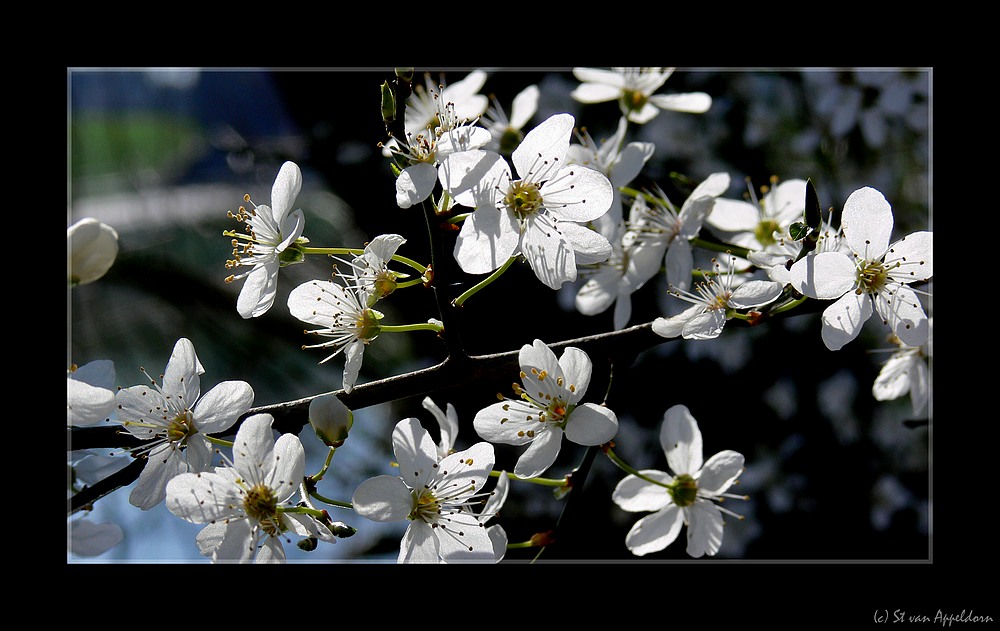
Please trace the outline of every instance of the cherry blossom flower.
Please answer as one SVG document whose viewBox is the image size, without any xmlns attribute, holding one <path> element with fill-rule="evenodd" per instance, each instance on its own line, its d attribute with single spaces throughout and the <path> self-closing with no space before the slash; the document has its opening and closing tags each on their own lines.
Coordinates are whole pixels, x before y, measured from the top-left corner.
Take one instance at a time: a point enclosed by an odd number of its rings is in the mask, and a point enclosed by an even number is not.
<svg viewBox="0 0 1000 631">
<path fill-rule="evenodd" d="M 76 222 L 67 229 L 68 249 L 67 263 L 68 283 L 70 287 L 94 282 L 105 275 L 116 259 L 119 249 L 119 235 L 114 228 L 92 217 L 86 217 Z"/>
<path fill-rule="evenodd" d="M 259 317 L 268 311 L 273 304 L 276 294 L 278 270 L 282 266 L 301 261 L 302 253 L 290 247 L 297 242 L 308 242 L 302 235 L 304 228 L 304 213 L 300 210 L 290 211 L 301 188 L 302 178 L 299 168 L 294 162 L 284 162 L 277 175 L 271 192 L 271 205 L 254 205 L 248 194 L 243 199 L 253 206 L 249 211 L 241 205 L 236 215 L 230 212 L 228 216 L 245 223 L 247 232 L 243 234 L 227 232 L 227 236 L 233 236 L 233 258 L 226 263 L 227 268 L 251 267 L 248 271 L 226 277 L 226 283 L 246 279 L 238 297 L 237 310 L 243 318 Z"/>
<path fill-rule="evenodd" d="M 719 197 L 704 223 L 725 233 L 726 242 L 755 251 L 766 250 L 787 238 L 789 226 L 794 222 L 803 220 L 807 181 L 799 178 L 779 182 L 774 178 L 771 186 L 759 201 L 751 187 L 751 201 L 735 200 Z"/>
<path fill-rule="evenodd" d="M 612 493 L 612 499 L 621 509 L 631 512 L 654 511 L 636 522 L 626 536 L 626 546 L 635 556 L 644 556 L 664 549 L 676 539 L 683 524 L 687 526 L 687 553 L 694 558 L 716 555 L 721 545 L 724 526 L 723 513 L 742 519 L 742 517 L 718 505 L 727 498 L 747 499 L 727 492 L 744 470 L 744 457 L 740 453 L 729 450 L 722 451 L 703 462 L 702 437 L 698 424 L 685 405 L 675 405 L 665 412 L 659 439 L 672 473 L 649 469 L 639 471 L 642 477 L 631 474 L 620 481 Z"/>
<path fill-rule="evenodd" d="M 931 347 L 933 318 L 928 316 L 928 343 L 915 347 L 904 344 L 894 335 L 890 335 L 890 339 L 898 347 L 882 366 L 872 388 L 874 399 L 881 401 L 893 400 L 909 394 L 911 401 L 913 416 L 919 416 L 927 410 L 930 387 L 930 380 L 928 361 L 932 354 Z"/>
<path fill-rule="evenodd" d="M 629 214 L 627 230 L 623 243 L 635 259 L 644 262 L 636 282 L 644 283 L 660 270 L 659 261 L 664 260 L 668 284 L 683 290 L 690 288 L 694 262 L 693 251 L 690 241 L 698 235 L 706 218 L 712 212 L 718 196 L 726 192 L 731 184 L 728 173 L 716 173 L 709 176 L 692 191 L 679 209 L 672 204 L 665 193 L 658 186 L 654 191 L 652 206 L 642 194 L 635 198 Z"/>
<path fill-rule="evenodd" d="M 378 337 L 381 331 L 380 313 L 367 306 L 368 295 L 330 281 L 314 280 L 303 283 L 290 292 L 288 300 L 289 311 L 295 317 L 307 323 L 322 327 L 304 332 L 330 338 L 330 341 L 312 345 L 304 345 L 302 349 L 315 348 L 335 348 L 334 352 L 320 362 L 325 363 L 343 351 L 345 358 L 345 365 L 343 375 L 343 387 L 346 392 L 352 392 L 362 365 L 365 346 Z"/>
<path fill-rule="evenodd" d="M 256 414 L 245 419 L 237 432 L 233 448 L 233 460 L 228 466 L 218 467 L 212 472 L 186 473 L 174 477 L 167 485 L 167 508 L 174 514 L 190 522 L 208 524 L 197 536 L 198 549 L 214 562 L 229 561 L 265 563 L 280 563 L 286 560 L 282 540 L 289 533 L 335 543 L 336 537 L 326 524 L 307 512 L 296 512 L 292 499 L 304 480 L 305 453 L 298 436 L 283 433 L 275 442 L 272 429 L 273 417 L 268 414 Z"/>
<path fill-rule="evenodd" d="M 211 464 L 211 448 L 206 435 L 222 432 L 230 428 L 253 404 L 254 393 L 250 385 L 243 381 L 227 381 L 220 383 L 202 395 L 199 378 L 205 371 L 190 340 L 182 338 L 177 341 L 162 377 L 162 385 L 158 384 L 143 370 L 150 383 L 119 390 L 116 396 L 118 420 L 131 435 L 148 443 L 139 450 L 146 455 L 147 461 L 129 497 L 129 502 L 145 511 L 164 500 L 166 485 L 171 478 L 181 473 L 207 471 Z"/>
<path fill-rule="evenodd" d="M 427 199 L 431 195 L 438 180 L 438 166 L 450 154 L 482 147 L 491 141 L 491 133 L 487 129 L 475 125 L 475 121 L 457 118 L 454 103 L 438 100 L 439 112 L 435 119 L 436 126 L 415 133 L 407 131 L 406 143 L 401 147 L 394 137 L 385 146 L 389 154 L 395 158 L 402 170 L 396 180 L 396 201 L 399 208 L 408 208 Z"/>
<path fill-rule="evenodd" d="M 351 270 L 345 271 L 338 269 L 338 275 L 347 281 L 350 288 L 356 292 L 361 302 L 370 307 L 379 300 L 391 294 L 397 287 L 397 280 L 402 274 L 393 271 L 388 268 L 389 262 L 406 239 L 397 234 L 384 234 L 376 237 L 366 244 L 363 254 L 357 256 L 350 262 L 344 261 Z"/>
<path fill-rule="evenodd" d="M 523 129 L 536 113 L 540 92 L 538 85 L 531 85 L 520 92 L 514 97 L 509 119 L 496 97 L 491 97 L 492 104 L 482 117 L 481 123 L 491 134 L 492 138 L 483 148 L 506 156 L 510 155 L 523 139 L 524 135 Z"/>
<path fill-rule="evenodd" d="M 488 104 L 488 97 L 478 93 L 487 79 L 486 71 L 474 70 L 459 81 L 448 85 L 436 84 L 432 81 L 430 73 L 425 73 L 425 84 L 414 83 L 411 96 L 407 100 L 405 110 L 405 129 L 408 135 L 416 136 L 441 125 L 439 118 L 440 108 L 439 103 L 453 103 L 455 117 L 464 120 L 475 120 L 486 111 Z"/>
<path fill-rule="evenodd" d="M 651 329 L 660 336 L 671 338 L 679 335 L 686 339 L 704 340 L 717 338 L 735 309 L 750 309 L 768 304 L 780 296 L 784 286 L 779 282 L 754 279 L 738 282 L 732 264 L 724 272 L 717 260 L 713 259 L 716 275 L 696 284 L 696 293 L 671 287 L 671 294 L 694 305 L 675 316 L 655 318 Z"/>
<path fill-rule="evenodd" d="M 791 269 L 791 281 L 794 288 L 804 295 L 814 299 L 835 301 L 824 310 L 822 317 L 822 339 L 829 350 L 838 350 L 855 338 L 874 311 L 900 340 L 908 346 L 920 346 L 928 340 L 927 318 L 916 292 L 907 285 L 932 278 L 932 232 L 926 231 L 914 232 L 890 244 L 893 223 L 892 209 L 882 193 L 870 186 L 853 191 L 845 203 L 840 224 L 844 239 L 851 252 L 831 251 L 809 254 L 795 263 Z"/>
<path fill-rule="evenodd" d="M 493 543 L 483 523 L 492 515 L 474 512 L 483 505 L 488 494 L 482 490 L 495 462 L 494 449 L 490 443 L 482 442 L 439 459 L 438 447 L 416 418 L 401 420 L 395 427 L 392 437 L 395 459 L 399 466 L 399 476 L 380 475 L 362 482 L 353 493 L 352 506 L 358 514 L 376 522 L 394 522 L 408 520 L 409 524 L 401 541 L 397 563 L 492 562 L 496 561 Z"/>
<path fill-rule="evenodd" d="M 662 110 L 669 110 L 693 113 L 704 113 L 712 106 L 711 96 L 702 92 L 695 92 L 680 94 L 654 94 L 674 72 L 675 67 L 623 68 L 602 69 L 583 67 L 573 68 L 573 75 L 583 83 L 571 92 L 572 98 L 583 103 L 595 103 L 617 100 L 622 113 L 633 123 L 643 124 L 651 120 Z"/>
<path fill-rule="evenodd" d="M 446 158 L 438 173 L 442 185 L 458 203 L 475 209 L 464 221 L 456 241 L 454 256 L 463 270 L 472 275 L 493 272 L 515 255 L 522 254 L 540 280 L 554 290 L 577 277 L 577 266 L 608 259 L 612 248 L 605 237 L 583 225 L 607 213 L 613 198 L 613 189 L 606 176 L 592 169 L 564 164 L 575 120 L 570 114 L 556 114 L 530 131 L 512 155 L 512 162 L 520 179 L 515 179 L 505 159 L 495 152 L 474 150 L 452 154 Z"/>
<path fill-rule="evenodd" d="M 520 456 L 513 472 L 519 479 L 539 476 L 554 463 L 560 451 L 563 436 L 573 443 L 586 446 L 601 445 L 611 440 L 618 431 L 618 419 L 613 411 L 602 405 L 581 402 L 590 384 L 592 365 L 589 355 L 576 347 L 567 347 L 558 359 L 553 351 L 539 339 L 525 345 L 519 351 L 520 376 L 523 386 L 513 385 L 519 399 L 504 399 L 479 411 L 472 422 L 480 438 L 495 443 L 530 446 Z"/>
</svg>

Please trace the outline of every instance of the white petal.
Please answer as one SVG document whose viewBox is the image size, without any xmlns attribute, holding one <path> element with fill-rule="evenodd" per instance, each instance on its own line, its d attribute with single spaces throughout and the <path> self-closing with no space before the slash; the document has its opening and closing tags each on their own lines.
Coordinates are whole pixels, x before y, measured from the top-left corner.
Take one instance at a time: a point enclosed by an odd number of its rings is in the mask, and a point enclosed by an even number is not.
<svg viewBox="0 0 1000 631">
<path fill-rule="evenodd" d="M 280 537 L 268 536 L 264 541 L 259 550 L 254 561 L 255 564 L 278 564 L 285 563 L 286 557 L 282 546 Z"/>
<path fill-rule="evenodd" d="M 773 219 L 781 226 L 787 226 L 796 221 L 804 220 L 805 200 L 807 181 L 800 179 L 792 179 L 781 182 L 766 195 L 763 201 L 768 216 Z"/>
<path fill-rule="evenodd" d="M 734 290 L 729 300 L 729 305 L 734 308 L 740 309 L 757 307 L 765 305 L 771 302 L 781 295 L 783 288 L 782 284 L 773 281 L 751 280 L 742 284 Z"/>
<path fill-rule="evenodd" d="M 263 483 L 267 475 L 274 468 L 274 439 L 272 427 L 273 417 L 269 414 L 255 414 L 245 419 L 236 434 L 233 446 L 233 463 L 236 470 L 243 478 L 254 484 Z"/>
<path fill-rule="evenodd" d="M 682 330 L 682 336 L 686 339 L 704 340 L 717 338 L 721 333 L 727 320 L 725 312 L 720 309 L 712 309 L 696 315 L 685 323 Z"/>
<path fill-rule="evenodd" d="M 221 539 L 213 552 L 213 562 L 222 561 L 229 561 L 248 562 L 254 554 L 255 548 L 255 543 L 252 530 L 253 526 L 247 518 L 230 521 L 226 526 Z"/>
<path fill-rule="evenodd" d="M 517 221 L 510 213 L 498 210 L 492 206 L 481 206 L 464 220 L 455 244 L 454 256 L 462 270 L 471 274 L 485 274 L 496 270 L 517 252 L 521 238 Z"/>
<path fill-rule="evenodd" d="M 658 511 L 673 502 L 665 487 L 647 481 L 630 473 L 617 484 L 612 494 L 612 500 L 623 510 L 631 512 Z M 650 469 L 640 470 L 640 474 L 668 485 L 674 478 L 665 472 Z"/>
<path fill-rule="evenodd" d="M 349 304 L 350 297 L 347 292 L 340 284 L 322 280 L 305 281 L 290 292 L 287 302 L 288 309 L 292 316 L 307 323 L 329 328 L 334 326 L 334 310 L 329 304 L 343 302 Z"/>
<path fill-rule="evenodd" d="M 541 189 L 544 206 L 559 219 L 583 223 L 597 219 L 609 211 L 614 197 L 614 190 L 611 183 L 605 175 L 593 169 L 574 165 L 554 171 L 552 177 Z"/>
<path fill-rule="evenodd" d="M 395 184 L 397 205 L 401 208 L 408 208 L 425 200 L 429 197 L 438 181 L 437 169 L 433 165 L 426 163 L 419 163 L 410 166 L 403 170 L 397 178 Z"/>
<path fill-rule="evenodd" d="M 250 385 L 243 381 L 226 381 L 218 384 L 198 400 L 194 407 L 193 412 L 198 431 L 207 434 L 217 433 L 229 429 L 237 419 L 249 410 L 253 403 L 254 393 Z"/>
<path fill-rule="evenodd" d="M 521 240 L 521 251 L 538 279 L 552 289 L 558 289 L 566 282 L 575 280 L 577 276 L 576 259 L 568 241 L 555 229 L 552 221 L 546 217 L 531 216 L 527 221 L 525 230 Z"/>
<path fill-rule="evenodd" d="M 905 285 L 898 285 L 893 288 L 891 294 L 886 289 L 879 293 L 874 305 L 880 317 L 888 324 L 898 338 L 908 346 L 916 347 L 925 344 L 929 337 L 929 329 L 928 320 L 917 295 L 914 291 Z"/>
<path fill-rule="evenodd" d="M 563 430 L 556 428 L 550 428 L 539 433 L 518 460 L 513 473 L 520 478 L 526 478 L 537 477 L 546 471 L 555 461 L 560 451 L 563 434 Z"/>
<path fill-rule="evenodd" d="M 446 563 L 464 563 L 475 562 L 482 563 L 495 563 L 495 556 L 493 543 L 488 534 L 476 516 L 471 513 L 460 512 L 442 516 L 438 521 L 438 553 Z"/>
<path fill-rule="evenodd" d="M 448 455 L 454 447 L 457 437 L 459 427 L 459 423 L 456 410 L 451 403 L 447 403 L 447 413 L 441 410 L 430 397 L 425 397 L 422 402 L 424 409 L 430 411 L 437 421 L 439 425 L 439 433 L 440 437 L 438 445 L 438 452 L 440 456 Z"/>
<path fill-rule="evenodd" d="M 874 398 L 879 401 L 886 401 L 898 398 L 908 393 L 910 389 L 910 371 L 919 360 L 913 354 L 893 354 L 883 365 L 873 384 L 872 391 Z"/>
<path fill-rule="evenodd" d="M 512 154 L 511 158 L 519 178 L 533 182 L 543 182 L 561 168 L 563 160 L 568 149 L 575 121 L 573 116 L 566 113 L 553 115 L 527 133 L 522 141 Z"/>
<path fill-rule="evenodd" d="M 582 67 L 575 67 L 572 72 L 575 78 L 582 82 L 589 83 L 605 84 L 620 88 L 624 86 L 624 74 L 617 70 L 612 70 L 600 68 Z"/>
<path fill-rule="evenodd" d="M 651 327 L 654 333 L 663 337 L 672 338 L 682 335 L 684 327 L 691 319 L 704 312 L 704 305 L 693 305 L 681 313 L 668 318 L 660 317 L 655 318 Z"/>
<path fill-rule="evenodd" d="M 807 297 L 822 300 L 829 300 L 841 297 L 856 285 L 856 270 L 852 257 L 840 252 L 823 252 L 817 254 L 811 253 L 794 263 L 790 271 L 790 276 L 792 287 Z"/>
<path fill-rule="evenodd" d="M 293 434 L 282 434 L 275 443 L 273 451 L 273 468 L 265 482 L 273 491 L 276 498 L 279 502 L 285 502 L 296 492 L 304 477 L 305 456 L 304 449 L 298 437 Z"/>
<path fill-rule="evenodd" d="M 167 443 L 162 445 L 148 454 L 147 462 L 129 496 L 129 503 L 143 510 L 148 510 L 159 504 L 166 496 L 166 486 L 177 475 L 188 472 L 188 466 L 180 449 L 172 448 L 171 444 Z"/>
<path fill-rule="evenodd" d="M 276 223 L 281 225 L 285 216 L 289 213 L 294 202 L 301 189 L 302 183 L 302 177 L 300 169 L 295 163 L 287 161 L 281 167 L 272 187 L 271 198 L 271 206 Z"/>
<path fill-rule="evenodd" d="M 286 217 L 282 222 L 280 226 L 282 240 L 275 248 L 275 252 L 282 252 L 298 239 L 303 234 L 305 220 L 304 215 L 302 210 L 295 210 Z"/>
<path fill-rule="evenodd" d="M 200 473 L 184 473 L 173 477 L 167 485 L 166 500 L 165 504 L 168 510 L 175 515 L 193 523 L 209 523 L 237 516 L 242 514 L 243 501 L 238 488 L 232 481 L 215 473 L 204 472 Z"/>
<path fill-rule="evenodd" d="M 822 339 L 829 350 L 838 350 L 857 337 L 865 323 L 873 312 L 872 301 L 868 294 L 859 295 L 854 292 L 849 292 L 824 310 L 822 317 Z"/>
<path fill-rule="evenodd" d="M 351 392 L 357 380 L 363 361 L 365 345 L 362 340 L 356 340 L 348 344 L 344 349 L 345 363 L 343 374 L 343 384 L 345 392 Z"/>
<path fill-rule="evenodd" d="M 566 438 L 572 442 L 586 446 L 592 446 L 601 445 L 608 442 L 618 433 L 618 420 L 614 412 L 606 407 L 591 403 L 584 403 L 574 409 L 571 413 L 565 429 Z"/>
<path fill-rule="evenodd" d="M 564 377 L 561 366 L 553 350 L 546 345 L 542 340 L 536 339 L 532 343 L 523 345 L 519 351 L 518 362 L 525 375 L 521 382 L 529 393 L 534 393 L 536 389 L 532 384 L 543 371 L 553 380 Z"/>
<path fill-rule="evenodd" d="M 712 98 L 708 94 L 701 92 L 694 92 L 692 93 L 656 95 L 652 95 L 649 100 L 656 106 L 661 109 L 692 113 L 703 113 L 710 109 L 712 102 Z"/>
<path fill-rule="evenodd" d="M 926 231 L 912 233 L 891 245 L 889 251 L 883 259 L 887 267 L 898 266 L 893 268 L 890 273 L 893 278 L 902 283 L 909 283 L 928 279 L 933 275 L 932 262 L 932 249 L 933 233 Z"/>
<path fill-rule="evenodd" d="M 67 424 L 82 427 L 98 425 L 102 423 L 116 411 L 116 400 L 115 393 L 108 389 L 97 387 L 76 379 L 67 378 Z"/>
<path fill-rule="evenodd" d="M 892 208 L 882 193 L 872 187 L 864 187 L 853 192 L 845 202 L 842 215 L 841 226 L 847 242 L 853 251 L 865 259 L 870 260 L 881 258 L 888 248 L 893 226 Z"/>
<path fill-rule="evenodd" d="M 566 347 L 559 359 L 559 363 L 564 381 L 564 387 L 574 393 L 568 403 L 574 403 L 582 398 L 588 389 L 592 374 L 592 361 L 585 352 L 575 347 Z"/>
<path fill-rule="evenodd" d="M 744 458 L 742 454 L 731 450 L 725 450 L 712 456 L 703 466 L 698 477 L 698 491 L 714 494 L 718 494 L 727 490 L 741 474 L 744 468 Z"/>
<path fill-rule="evenodd" d="M 617 270 L 607 268 L 590 278 L 579 290 L 575 299 L 575 306 L 581 314 L 590 316 L 604 313 L 618 297 L 618 284 L 621 277 Z"/>
<path fill-rule="evenodd" d="M 495 463 L 494 446 L 487 442 L 480 442 L 475 444 L 468 449 L 451 454 L 443 459 L 438 464 L 436 476 L 442 479 L 447 478 L 449 488 L 469 488 L 477 491 L 483 487 Z"/>
<path fill-rule="evenodd" d="M 197 356 L 195 349 L 191 341 L 185 338 L 180 338 L 176 342 L 163 376 L 163 390 L 165 394 L 181 402 L 181 407 L 193 407 L 200 394 L 200 377 L 205 371 Z"/>
<path fill-rule="evenodd" d="M 646 162 L 651 158 L 655 150 L 655 144 L 648 142 L 631 142 L 624 147 L 619 155 L 617 160 L 612 166 L 608 176 L 613 186 L 624 186 L 638 176 Z"/>
<path fill-rule="evenodd" d="M 702 435 L 697 422 L 687 407 L 680 403 L 671 407 L 665 412 L 659 436 L 660 444 L 666 456 L 671 471 L 676 474 L 693 474 L 702 468 Z"/>
<path fill-rule="evenodd" d="M 388 522 L 405 521 L 414 507 L 413 498 L 410 490 L 399 477 L 387 475 L 381 475 L 366 480 L 359 485 L 352 496 L 352 504 L 354 511 L 363 517 L 376 522 Z"/>
<path fill-rule="evenodd" d="M 481 410 L 475 415 L 473 423 L 475 431 L 484 440 L 495 443 L 521 445 L 529 442 L 533 439 L 525 433 L 526 428 L 531 428 L 538 424 L 537 420 L 527 421 L 526 414 L 536 415 L 537 410 L 520 401 L 506 401 L 492 404 Z"/>
<path fill-rule="evenodd" d="M 643 518 L 636 522 L 627 534 L 625 542 L 628 549 L 636 556 L 643 556 L 647 554 L 663 550 L 677 538 L 683 524 L 683 514 L 677 506 L 671 504 L 656 512 Z"/>
<path fill-rule="evenodd" d="M 607 261 L 612 253 L 612 245 L 606 238 L 599 233 L 584 226 L 562 220 L 558 225 L 575 256 L 576 266 L 593 264 Z"/>
<path fill-rule="evenodd" d="M 687 553 L 694 558 L 699 558 L 705 555 L 713 556 L 717 553 L 721 545 L 723 533 L 723 521 L 721 512 L 711 501 L 698 501 L 687 508 L 686 514 L 688 519 L 687 544 Z"/>
<path fill-rule="evenodd" d="M 516 129 L 522 129 L 536 113 L 538 102 L 540 95 L 540 88 L 536 85 L 531 85 L 526 88 L 516 95 L 513 101 L 509 120 L 510 126 Z"/>
<path fill-rule="evenodd" d="M 712 210 L 705 220 L 709 225 L 720 230 L 733 232 L 740 231 L 753 231 L 758 225 L 760 221 L 760 210 L 749 202 L 721 198 L 716 200 Z"/>
<path fill-rule="evenodd" d="M 123 530 L 115 523 L 95 523 L 87 519 L 77 519 L 69 522 L 70 534 L 70 540 L 69 547 L 72 554 L 82 556 L 96 556 L 105 552 L 119 543 L 123 538 Z"/>
<path fill-rule="evenodd" d="M 277 279 L 279 264 L 277 258 L 272 258 L 253 267 L 246 277 L 237 300 L 237 312 L 245 319 L 262 315 L 268 311 L 272 305 L 276 295 Z"/>
<path fill-rule="evenodd" d="M 406 242 L 405 238 L 397 234 L 381 234 L 373 239 L 365 248 L 366 256 L 370 255 L 374 256 L 376 261 L 385 264 L 389 262 L 400 246 Z"/>
<path fill-rule="evenodd" d="M 621 88 L 616 86 L 593 83 L 585 83 L 578 86 L 571 92 L 570 96 L 575 100 L 582 103 L 597 103 L 616 100 L 621 93 Z"/>
<path fill-rule="evenodd" d="M 400 553 L 397 559 L 397 563 L 440 563 L 438 551 L 439 542 L 431 526 L 425 522 L 418 520 L 410 523 L 400 543 Z"/>
<path fill-rule="evenodd" d="M 693 267 L 693 252 L 690 244 L 685 238 L 677 238 L 672 241 L 667 249 L 665 257 L 666 275 L 668 283 L 682 290 L 687 290 L 691 287 Z"/>
<path fill-rule="evenodd" d="M 497 194 L 496 188 L 498 181 L 505 186 L 510 180 L 510 171 L 506 161 L 497 152 L 480 150 L 471 150 L 448 155 L 439 165 L 438 176 L 443 188 L 460 204 L 474 208 L 478 206 L 494 206 L 494 200 Z"/>
<path fill-rule="evenodd" d="M 422 427 L 416 418 L 411 417 L 398 422 L 393 431 L 392 438 L 394 454 L 399 467 L 399 474 L 403 481 L 411 488 L 420 488 L 430 480 L 435 474 L 435 466 L 438 462 L 437 449 L 428 431 Z"/>
</svg>

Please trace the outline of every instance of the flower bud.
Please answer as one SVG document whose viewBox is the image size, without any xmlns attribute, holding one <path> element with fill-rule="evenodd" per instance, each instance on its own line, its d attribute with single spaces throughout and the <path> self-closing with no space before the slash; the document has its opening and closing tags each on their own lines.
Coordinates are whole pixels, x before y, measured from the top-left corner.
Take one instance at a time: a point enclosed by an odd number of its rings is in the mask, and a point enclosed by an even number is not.
<svg viewBox="0 0 1000 631">
<path fill-rule="evenodd" d="M 98 280 L 108 271 L 115 260 L 118 252 L 118 233 L 110 226 L 93 218 L 87 217 L 77 222 L 68 228 L 67 233 L 70 255 L 67 260 L 68 268 L 68 281 L 70 286 L 85 284 Z"/>
<path fill-rule="evenodd" d="M 335 394 L 326 394 L 314 398 L 309 404 L 309 421 L 318 437 L 329 447 L 341 447 L 347 438 L 353 423 L 353 413 Z"/>
</svg>

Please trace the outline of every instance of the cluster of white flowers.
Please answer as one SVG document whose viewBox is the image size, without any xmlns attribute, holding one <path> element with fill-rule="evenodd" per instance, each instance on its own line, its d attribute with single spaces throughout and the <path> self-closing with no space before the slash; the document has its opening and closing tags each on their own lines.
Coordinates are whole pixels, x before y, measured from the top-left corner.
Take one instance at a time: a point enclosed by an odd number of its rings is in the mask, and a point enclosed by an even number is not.
<svg viewBox="0 0 1000 631">
<path fill-rule="evenodd" d="M 871 314 L 877 312 L 899 346 L 872 387 L 876 400 L 911 395 L 915 415 L 928 408 L 931 322 L 913 285 L 932 278 L 932 232 L 922 230 L 892 241 L 893 209 L 880 192 L 867 186 L 849 195 L 837 226 L 809 212 L 809 181 L 797 178 L 774 184 L 759 201 L 729 199 L 730 174 L 714 172 L 692 187 L 678 208 L 659 185 L 642 191 L 629 188 L 655 151 L 650 142 L 626 142 L 630 126 L 645 124 L 663 110 L 705 113 L 713 102 L 707 93 L 656 94 L 674 68 L 576 68 L 573 98 L 585 104 L 616 100 L 622 112 L 614 135 L 598 144 L 570 113 L 557 113 L 528 128 L 538 110 L 539 88 L 531 85 L 516 96 L 509 120 L 497 101 L 478 94 L 488 76 L 480 70 L 449 86 L 416 85 L 405 110 L 406 138 L 390 138 L 383 146 L 395 174 L 395 205 L 402 210 L 425 203 L 443 221 L 459 224 L 451 255 L 467 275 L 491 275 L 473 288 L 479 290 L 516 261 L 525 260 L 539 281 L 554 291 L 576 281 L 575 308 L 592 317 L 613 308 L 614 330 L 629 326 L 634 293 L 662 276 L 670 296 L 692 306 L 656 317 L 648 327 L 662 338 L 715 339 L 733 318 L 753 325 L 811 299 L 832 302 L 822 313 L 821 340 L 834 352 L 857 338 Z M 536 481 L 556 463 L 564 442 L 602 450 L 628 474 L 615 486 L 612 501 L 625 512 L 652 512 L 635 523 L 623 542 L 636 557 L 662 551 L 687 527 L 687 553 L 694 558 L 719 553 L 725 515 L 743 518 L 721 506 L 744 469 L 744 455 L 727 449 L 703 461 L 701 430 L 687 406 L 678 403 L 666 410 L 658 437 L 671 472 L 632 469 L 612 452 L 620 417 L 589 390 L 594 365 L 581 347 L 534 340 L 520 347 L 514 395 L 481 407 L 471 422 L 481 441 L 457 451 L 460 420 L 451 403 L 443 410 L 427 397 L 422 404 L 438 423 L 438 441 L 413 417 L 397 422 L 391 436 L 396 474 L 377 475 L 358 484 L 347 507 L 375 522 L 408 522 L 397 559 L 400 563 L 499 562 L 508 550 L 507 534 L 500 524 L 489 525 L 509 498 L 511 481 Z M 196 537 L 199 551 L 216 562 L 283 562 L 292 536 L 331 543 L 353 531 L 316 507 L 315 485 L 323 475 L 306 475 L 305 447 L 295 434 L 275 435 L 272 415 L 253 411 L 254 391 L 245 380 L 223 381 L 202 394 L 204 370 L 191 340 L 179 338 L 159 382 L 144 372 L 146 383 L 114 390 L 114 365 L 100 360 L 68 372 L 67 426 L 82 428 L 113 424 L 142 444 L 128 452 L 146 461 L 128 500 L 145 511 L 163 502 L 177 517 L 206 526 Z M 234 246 L 229 268 L 249 268 L 225 281 L 244 280 L 235 309 L 242 318 L 260 318 L 275 304 L 279 269 L 314 254 L 336 257 L 332 278 L 303 282 L 289 292 L 286 308 L 326 341 L 301 347 L 329 349 L 320 365 L 343 353 L 343 394 L 355 391 L 366 347 L 386 332 L 425 330 L 442 333 L 444 325 L 433 317 L 417 325 L 387 325 L 377 304 L 404 287 L 433 284 L 433 269 L 398 254 L 407 239 L 387 231 L 359 247 L 318 248 L 304 236 L 305 214 L 292 208 L 304 184 L 299 165 L 285 161 L 274 180 L 269 205 L 249 203 L 230 215 L 245 225 L 245 233 L 228 232 Z M 70 227 L 69 284 L 91 283 L 106 273 L 117 255 L 117 232 L 93 219 Z M 354 415 L 334 393 L 314 398 L 308 419 L 331 454 L 346 443 Z M 120 529 L 77 520 L 72 544 L 79 554 L 97 554 L 121 540 Z M 525 446 L 509 474 L 499 464 L 494 444 Z M 711 268 L 702 270 L 695 255 L 712 249 Z M 405 264 L 415 275 L 390 269 Z"/>
</svg>

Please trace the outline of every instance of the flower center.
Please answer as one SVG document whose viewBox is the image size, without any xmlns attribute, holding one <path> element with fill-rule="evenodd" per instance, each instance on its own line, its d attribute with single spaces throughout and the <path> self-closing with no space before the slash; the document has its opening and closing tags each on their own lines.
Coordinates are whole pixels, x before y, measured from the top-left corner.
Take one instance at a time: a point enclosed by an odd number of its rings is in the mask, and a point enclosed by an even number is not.
<svg viewBox="0 0 1000 631">
<path fill-rule="evenodd" d="M 519 219 L 523 219 L 534 213 L 541 207 L 542 201 L 542 195 L 537 185 L 532 183 L 520 180 L 512 182 L 504 199 L 506 205 Z"/>
<path fill-rule="evenodd" d="M 774 219 L 763 219 L 756 227 L 754 231 L 754 235 L 758 242 L 765 248 L 778 242 L 774 235 L 775 232 L 780 230 L 780 225 Z"/>
<path fill-rule="evenodd" d="M 193 415 L 190 410 L 185 410 L 174 417 L 170 422 L 166 431 L 167 438 L 172 442 L 179 442 L 183 443 L 187 438 L 193 435 L 197 432 L 193 419 Z"/>
<path fill-rule="evenodd" d="M 639 90 L 625 89 L 622 93 L 620 100 L 622 107 L 627 111 L 638 111 L 645 105 L 649 98 Z"/>
<path fill-rule="evenodd" d="M 365 342 L 369 342 L 375 339 L 380 334 L 381 326 L 377 317 L 372 309 L 365 309 L 361 314 L 356 323 L 358 332 L 357 337 Z"/>
<path fill-rule="evenodd" d="M 499 142 L 500 154 L 509 155 L 517 148 L 523 138 L 523 134 L 518 130 L 511 128 L 507 128 L 501 136 Z"/>
<path fill-rule="evenodd" d="M 373 284 L 374 294 L 378 299 L 384 298 L 392 293 L 397 287 L 397 283 L 394 274 L 386 269 L 377 274 Z"/>
<path fill-rule="evenodd" d="M 865 261 L 863 265 L 859 267 L 857 274 L 858 286 L 856 293 L 859 295 L 866 292 L 870 294 L 878 293 L 885 286 L 889 276 L 889 271 L 882 262 L 877 261 Z"/>
<path fill-rule="evenodd" d="M 414 520 L 419 519 L 428 523 L 434 523 L 441 511 L 441 502 L 436 497 L 432 491 L 428 489 L 424 489 L 421 493 L 414 491 L 414 507 L 407 519 Z"/>
<path fill-rule="evenodd" d="M 272 491 L 268 486 L 261 484 L 256 484 L 248 491 L 244 500 L 244 509 L 247 515 L 258 522 L 266 533 L 272 536 L 280 535 L 280 521 L 277 517 L 277 501 Z"/>
<path fill-rule="evenodd" d="M 676 505 L 681 507 L 688 506 L 694 503 L 697 498 L 698 487 L 696 481 L 689 474 L 683 474 L 674 478 L 673 482 L 667 487 L 667 491 Z"/>
</svg>

